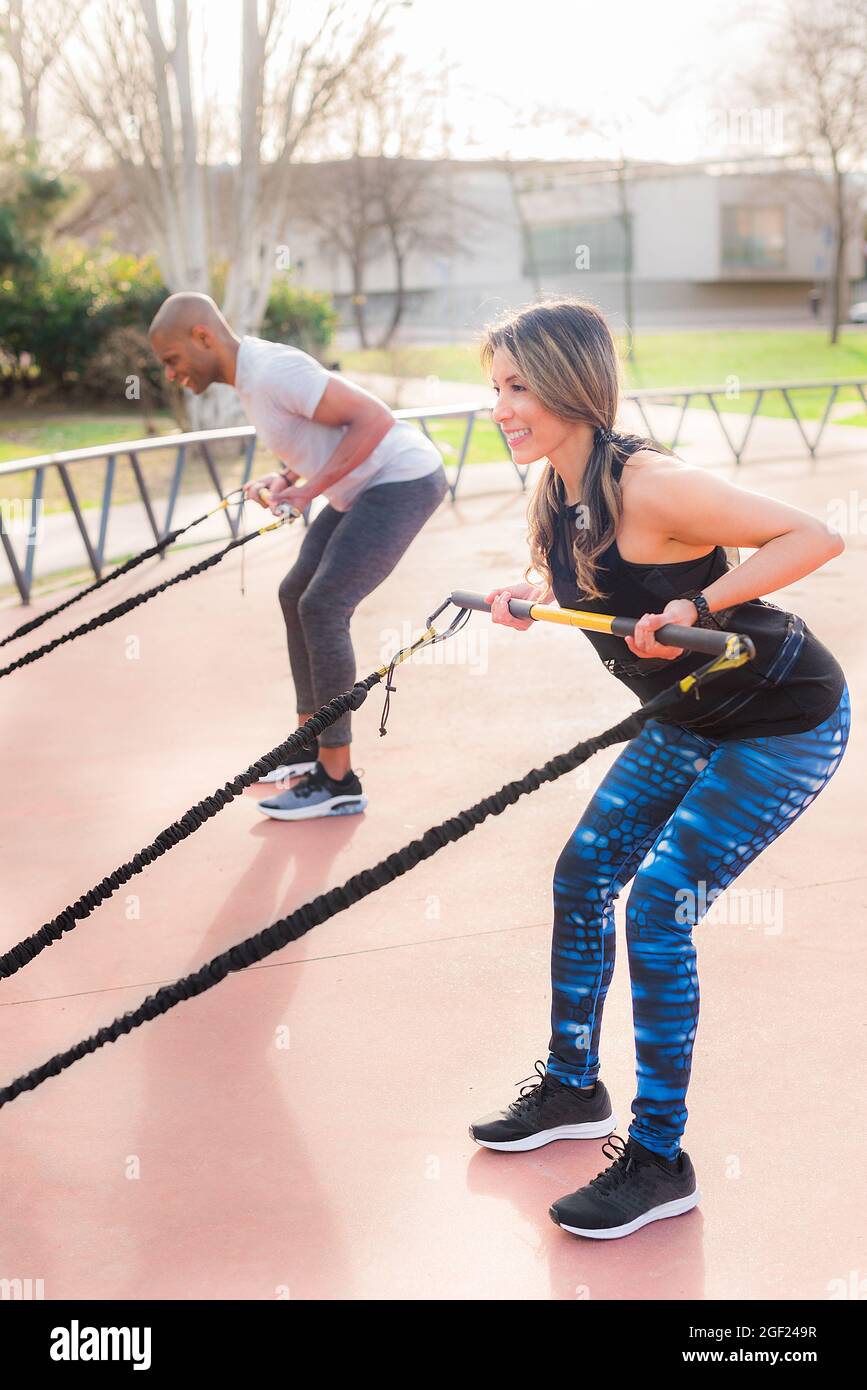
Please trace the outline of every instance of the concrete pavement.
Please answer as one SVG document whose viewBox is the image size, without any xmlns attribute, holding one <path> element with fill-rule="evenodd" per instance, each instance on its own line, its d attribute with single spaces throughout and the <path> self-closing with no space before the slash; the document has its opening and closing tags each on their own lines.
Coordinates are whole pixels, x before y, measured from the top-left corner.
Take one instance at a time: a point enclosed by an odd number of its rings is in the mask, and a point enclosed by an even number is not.
<svg viewBox="0 0 867 1390">
<path fill-rule="evenodd" d="M 863 1274 L 863 993 L 867 888 L 861 800 L 867 769 L 863 719 L 867 656 L 857 602 L 864 587 L 865 537 L 854 524 L 844 554 L 773 599 L 799 611 L 845 666 L 855 706 L 852 740 L 841 770 L 818 800 L 728 891 L 729 916 L 698 927 L 702 1006 L 686 1140 L 705 1196 L 699 1210 L 617 1242 L 581 1243 L 553 1228 L 547 1205 L 606 1165 L 598 1143 L 561 1143 L 520 1157 L 475 1150 L 467 1122 L 508 1102 L 547 1045 L 552 866 L 617 748 L 531 796 L 275 956 L 81 1062 L 2 1111 L 0 1146 L 6 1214 L 0 1233 L 0 1277 L 43 1278 L 46 1297 L 312 1299 L 818 1299 L 837 1297 Z M 601 666 L 582 635 L 548 627 L 512 633 L 475 614 L 462 638 L 398 669 L 387 736 L 379 738 L 380 688 L 354 718 L 354 756 L 371 802 L 364 816 L 290 826 L 263 819 L 248 792 L 0 988 L 1 1084 L 88 1034 L 169 981 L 627 712 L 633 699 Z M 238 557 L 0 683 L 6 796 L 0 814 L 3 950 L 42 923 L 290 731 L 296 719 L 275 590 L 300 541 L 295 527 L 250 543 L 244 599 Z M 455 587 L 482 590 L 518 579 L 526 560 L 524 503 L 508 465 L 468 469 L 457 504 L 446 502 L 352 623 L 360 673 L 368 673 Z M 815 467 L 769 460 L 743 473 L 744 483 L 822 515 L 836 496 L 863 495 L 863 457 L 854 440 Z M 619 959 L 604 1018 L 603 1074 L 625 1125 L 634 1088 L 631 1015 L 621 904 L 617 904 Z M 186 553 L 119 581 L 114 597 L 134 592 L 188 565 Z M 743 906 L 770 900 L 782 906 L 771 923 Z M 0 633 L 21 621 L 15 607 L 0 614 Z M 103 594 L 80 605 L 81 619 L 101 610 Z M 690 436 L 702 458 L 704 420 Z"/>
</svg>

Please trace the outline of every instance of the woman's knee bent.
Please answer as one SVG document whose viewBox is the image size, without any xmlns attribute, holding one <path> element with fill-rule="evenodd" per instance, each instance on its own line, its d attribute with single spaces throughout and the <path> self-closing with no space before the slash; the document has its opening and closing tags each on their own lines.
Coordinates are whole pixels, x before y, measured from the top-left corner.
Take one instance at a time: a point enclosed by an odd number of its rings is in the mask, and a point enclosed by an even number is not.
<svg viewBox="0 0 867 1390">
<path fill-rule="evenodd" d="M 588 910 L 599 909 L 607 900 L 611 894 L 613 878 L 591 844 L 587 843 L 575 844 L 574 836 L 562 850 L 556 862 L 553 880 L 553 894 L 555 907 L 573 911 L 582 906 Z"/>
</svg>

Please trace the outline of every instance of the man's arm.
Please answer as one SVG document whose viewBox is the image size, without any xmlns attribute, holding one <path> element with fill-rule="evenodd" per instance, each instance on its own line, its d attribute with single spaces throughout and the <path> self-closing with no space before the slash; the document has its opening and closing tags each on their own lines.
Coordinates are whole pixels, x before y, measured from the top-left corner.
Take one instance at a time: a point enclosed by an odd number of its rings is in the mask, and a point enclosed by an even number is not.
<svg viewBox="0 0 867 1390">
<path fill-rule="evenodd" d="M 345 433 L 322 471 L 312 480 L 296 491 L 304 493 L 307 503 L 330 487 L 363 462 L 382 440 L 395 423 L 394 415 L 381 401 L 358 386 L 332 375 L 312 417 L 314 422 L 334 427 L 345 427 Z"/>
</svg>

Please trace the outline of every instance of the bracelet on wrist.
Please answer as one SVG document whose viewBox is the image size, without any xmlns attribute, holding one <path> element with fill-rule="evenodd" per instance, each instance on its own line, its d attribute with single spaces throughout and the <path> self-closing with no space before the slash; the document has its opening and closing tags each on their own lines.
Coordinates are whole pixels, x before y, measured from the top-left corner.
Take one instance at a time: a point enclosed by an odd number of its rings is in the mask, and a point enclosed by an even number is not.
<svg viewBox="0 0 867 1390">
<path fill-rule="evenodd" d="M 697 617 L 695 627 L 710 629 L 716 629 L 719 625 L 712 614 L 706 599 L 703 593 L 697 592 L 690 599 L 696 609 Z"/>
</svg>

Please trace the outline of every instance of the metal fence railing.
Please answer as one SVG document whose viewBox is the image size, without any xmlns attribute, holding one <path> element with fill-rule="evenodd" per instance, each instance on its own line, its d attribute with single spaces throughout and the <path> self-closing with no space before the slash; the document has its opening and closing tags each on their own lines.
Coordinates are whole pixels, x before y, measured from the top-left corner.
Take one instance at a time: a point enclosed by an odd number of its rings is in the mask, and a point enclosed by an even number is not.
<svg viewBox="0 0 867 1390">
<path fill-rule="evenodd" d="M 82 543 L 83 557 L 97 579 L 102 576 L 118 461 L 126 460 L 130 465 L 153 540 L 158 543 L 170 531 L 190 454 L 197 449 L 218 497 L 225 492 L 209 444 L 216 441 L 237 439 L 244 456 L 243 475 L 245 482 L 251 475 L 256 439 L 252 425 L 233 428 L 154 437 L 15 460 L 0 465 L 0 480 L 13 475 L 33 473 L 30 500 L 18 499 L 22 515 L 15 519 L 22 523 L 24 558 L 20 561 L 13 546 L 8 505 L 0 505 L 0 539 L 12 577 L 23 603 L 30 601 L 41 537 L 40 523 L 46 477 L 51 469 L 58 474 Z M 96 460 L 105 460 L 105 472 L 95 538 L 86 524 L 74 480 L 75 465 Z M 157 499 L 152 495 L 141 456 L 154 451 L 170 449 L 176 452 L 162 522 L 157 520 Z M 230 534 L 236 536 L 240 527 L 241 505 L 225 511 Z"/>
<path fill-rule="evenodd" d="M 815 459 L 832 410 L 842 388 L 856 389 L 867 408 L 867 378 L 842 378 L 838 380 L 823 380 L 792 383 L 769 382 L 744 384 L 737 382 L 737 400 L 756 394 L 740 443 L 736 444 L 726 428 L 718 400 L 732 400 L 732 389 L 728 386 L 707 386 L 661 390 L 657 388 L 636 389 L 623 393 L 623 399 L 635 403 L 650 436 L 652 432 L 644 406 L 652 404 L 681 405 L 680 413 L 673 438 L 667 442 L 672 449 L 676 449 L 686 412 L 696 399 L 705 399 L 716 416 L 724 440 L 736 465 L 740 465 L 756 418 L 766 397 L 778 392 L 796 425 L 810 458 Z M 828 399 L 814 439 L 809 439 L 793 400 L 795 391 L 828 391 Z"/>
<path fill-rule="evenodd" d="M 472 439 L 475 425 L 478 418 L 490 419 L 492 408 L 475 404 L 459 404 L 445 407 L 398 409 L 393 412 L 397 419 L 417 421 L 425 435 L 443 452 L 444 446 L 432 436 L 428 425 L 430 421 L 456 419 L 465 421 L 460 447 L 455 453 L 454 463 L 455 471 L 454 476 L 448 480 L 451 498 L 455 500 Z M 514 462 L 504 436 L 498 429 L 497 434 L 504 453 L 513 467 L 520 482 L 521 488 L 525 488 L 529 466 L 521 467 Z"/>
<path fill-rule="evenodd" d="M 99 579 L 105 564 L 117 466 L 124 460 L 130 464 L 148 527 L 156 543 L 170 531 L 190 459 L 196 455 L 203 463 L 217 497 L 226 492 L 210 445 L 235 440 L 242 458 L 241 485 L 251 477 L 256 446 L 255 428 L 247 426 L 155 437 L 14 460 L 0 465 L 0 481 L 14 475 L 34 475 L 29 497 L 16 499 L 21 513 L 11 528 L 8 502 L 0 498 L 0 544 L 22 603 L 29 603 L 41 549 L 39 524 L 47 476 L 52 469 L 59 476 L 82 547 L 82 559 Z M 814 460 L 833 407 L 842 388 L 855 388 L 867 408 L 867 377 L 834 381 L 740 384 L 738 397 L 756 395 L 741 441 L 736 443 L 726 428 L 718 400 L 732 398 L 729 386 L 631 390 L 622 399 L 636 406 L 649 436 L 654 436 L 646 411 L 652 404 L 681 407 L 673 437 L 664 442 L 676 449 L 687 410 L 699 399 L 706 401 L 715 415 L 734 464 L 741 465 L 756 416 L 768 394 L 779 392 L 796 424 L 809 456 Z M 474 403 L 438 407 L 395 410 L 396 418 L 415 421 L 444 454 L 452 500 L 456 498 L 478 420 L 490 420 L 491 407 Z M 75 465 L 96 460 L 105 461 L 100 507 L 96 509 L 95 536 L 88 527 L 75 485 Z M 825 389 L 830 395 L 814 439 L 809 439 L 792 398 L 795 392 Z M 175 450 L 167 499 L 156 499 L 150 486 L 142 457 L 156 450 Z M 435 439 L 429 426 L 451 420 L 464 421 L 459 447 L 455 449 Z M 528 468 L 515 464 L 500 430 L 495 431 L 503 455 L 510 461 L 522 489 L 526 487 Z M 236 536 L 243 521 L 240 503 L 225 512 L 230 534 Z M 17 553 L 12 532 L 19 534 L 23 557 Z M 161 521 L 156 511 L 165 502 Z"/>
<path fill-rule="evenodd" d="M 99 579 L 106 563 L 106 550 L 118 463 L 128 461 L 153 540 L 160 541 L 171 529 L 188 465 L 197 455 L 205 465 L 217 498 L 226 492 L 210 445 L 235 440 L 243 457 L 240 486 L 251 478 L 256 445 L 256 431 L 252 425 L 153 437 L 18 459 L 0 465 L 0 481 L 14 475 L 33 477 L 29 498 L 18 498 L 17 525 L 10 526 L 10 508 L 0 497 L 0 542 L 13 580 L 23 604 L 30 600 L 42 544 L 40 521 L 46 479 L 52 469 L 59 476 L 82 547 L 82 560 Z M 416 420 L 428 438 L 432 438 L 428 421 L 455 419 L 464 421 L 461 445 L 455 454 L 454 474 L 449 480 L 451 496 L 455 498 L 478 416 L 490 417 L 490 409 L 472 404 L 419 410 L 399 410 L 394 413 L 398 419 Z M 100 506 L 92 535 L 75 484 L 75 465 L 104 460 L 105 468 Z M 156 498 L 149 484 L 144 459 L 149 453 L 168 450 L 175 451 L 167 500 Z M 238 535 L 243 505 L 237 504 L 224 512 L 231 535 Z M 522 488 L 526 483 L 526 469 L 513 464 Z M 20 558 L 12 542 L 19 537 Z M 500 434 L 503 452 L 510 453 Z M 446 458 L 448 472 L 453 460 Z"/>
</svg>

